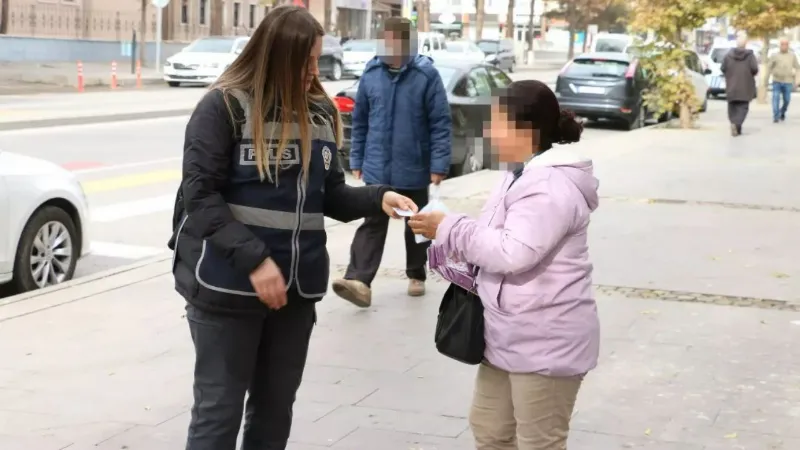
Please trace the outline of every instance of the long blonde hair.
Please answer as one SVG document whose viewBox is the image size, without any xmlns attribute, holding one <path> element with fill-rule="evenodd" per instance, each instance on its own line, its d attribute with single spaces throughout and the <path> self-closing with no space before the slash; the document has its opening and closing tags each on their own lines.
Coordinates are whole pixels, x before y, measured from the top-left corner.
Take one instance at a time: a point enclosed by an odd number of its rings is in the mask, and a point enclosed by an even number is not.
<svg viewBox="0 0 800 450">
<path fill-rule="evenodd" d="M 278 149 L 286 147 L 293 124 L 298 123 L 301 139 L 301 158 L 304 175 L 307 179 L 312 148 L 311 141 L 309 101 L 326 104 L 333 118 L 333 126 L 337 147 L 341 145 L 341 122 L 338 111 L 326 93 L 319 79 L 315 77 L 309 90 L 306 90 L 305 73 L 309 70 L 310 54 L 316 42 L 324 37 L 324 30 L 317 20 L 303 7 L 286 5 L 277 7 L 270 11 L 255 30 L 242 52 L 211 87 L 222 91 L 232 119 L 236 123 L 236 119 L 227 94 L 232 90 L 244 91 L 252 100 L 250 107 L 252 134 L 258 171 L 262 181 L 266 178 L 277 183 L 280 164 L 275 164 L 274 175 L 269 172 L 270 156 L 265 139 L 273 140 L 275 136 L 265 136 L 265 120 L 282 123 Z M 273 112 L 270 118 L 265 117 L 269 111 Z"/>
</svg>

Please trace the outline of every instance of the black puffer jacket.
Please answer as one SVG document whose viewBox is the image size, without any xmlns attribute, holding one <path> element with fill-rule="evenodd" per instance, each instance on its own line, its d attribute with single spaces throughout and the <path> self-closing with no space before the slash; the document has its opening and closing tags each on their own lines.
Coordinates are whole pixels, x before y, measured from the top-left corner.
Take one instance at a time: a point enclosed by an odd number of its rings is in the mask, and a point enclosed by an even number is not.
<svg viewBox="0 0 800 450">
<path fill-rule="evenodd" d="M 252 148 L 252 141 L 247 139 L 241 128 L 246 118 L 245 109 L 233 95 L 212 89 L 198 104 L 187 126 L 184 146 L 183 179 L 178 193 L 173 220 L 173 236 L 168 245 L 174 250 L 173 270 L 176 290 L 189 302 L 198 307 L 222 312 L 265 313 L 266 308 L 250 290 L 247 276 L 269 256 L 276 261 L 293 292 L 301 292 L 310 285 L 324 293 L 328 280 L 328 267 L 324 228 L 317 226 L 312 233 L 304 231 L 309 216 L 325 216 L 344 222 L 382 213 L 381 200 L 388 188 L 383 186 L 352 187 L 347 185 L 337 157 L 338 151 L 330 140 L 312 141 L 314 148 L 307 186 L 319 186 L 313 192 L 302 189 L 298 179 L 301 173 L 298 163 L 277 161 L 282 166 L 280 182 L 276 185 L 261 180 L 247 172 L 256 170 L 252 161 L 245 161 L 246 147 Z M 232 203 L 242 203 L 243 192 L 255 201 L 261 211 L 277 210 L 282 216 L 296 215 L 296 230 L 281 234 L 288 228 L 264 229 L 266 225 L 256 226 L 241 215 L 242 208 Z M 325 109 L 313 104 L 310 109 L 320 117 L 324 116 Z M 298 210 L 285 202 L 287 198 L 297 199 Z M 207 260 L 210 252 L 215 258 L 210 268 Z M 308 301 L 318 300 L 320 295 L 306 297 Z M 225 101 L 232 105 L 234 121 Z M 309 212 L 308 204 L 316 204 L 313 212 Z M 319 151 L 332 156 L 323 159 Z M 253 212 L 253 208 L 245 207 L 244 212 Z"/>
</svg>

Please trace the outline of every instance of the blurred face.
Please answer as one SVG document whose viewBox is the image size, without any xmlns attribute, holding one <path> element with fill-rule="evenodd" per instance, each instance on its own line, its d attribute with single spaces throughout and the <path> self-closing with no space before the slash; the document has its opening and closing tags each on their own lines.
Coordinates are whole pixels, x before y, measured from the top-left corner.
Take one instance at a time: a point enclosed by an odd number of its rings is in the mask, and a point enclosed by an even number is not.
<svg viewBox="0 0 800 450">
<path fill-rule="evenodd" d="M 782 40 L 780 43 L 780 51 L 784 53 L 788 52 L 789 48 L 789 44 L 788 40 Z"/>
<path fill-rule="evenodd" d="M 391 56 L 398 57 L 403 55 L 405 41 L 408 41 L 408 36 L 404 37 L 402 32 L 384 31 L 381 53 L 386 56 Z"/>
<path fill-rule="evenodd" d="M 535 144 L 538 140 L 534 141 L 534 134 L 538 135 L 537 131 L 524 127 L 520 128 L 512 119 L 510 121 L 506 108 L 499 100 L 495 100 L 492 105 L 491 118 L 487 133 L 491 140 L 492 146 L 495 151 L 500 162 L 524 162 L 539 148 Z"/>
<path fill-rule="evenodd" d="M 315 78 L 319 77 L 319 59 L 322 53 L 323 44 L 321 36 L 317 38 L 309 56 L 308 64 L 303 75 L 305 82 L 306 90 L 309 90 Z"/>
</svg>

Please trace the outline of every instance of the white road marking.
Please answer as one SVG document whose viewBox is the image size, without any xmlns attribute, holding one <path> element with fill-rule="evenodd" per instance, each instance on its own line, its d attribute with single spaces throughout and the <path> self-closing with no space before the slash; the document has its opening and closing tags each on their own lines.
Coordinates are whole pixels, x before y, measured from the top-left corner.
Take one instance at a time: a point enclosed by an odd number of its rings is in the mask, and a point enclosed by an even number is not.
<svg viewBox="0 0 800 450">
<path fill-rule="evenodd" d="M 153 123 L 169 121 L 181 122 L 185 125 L 190 116 L 186 115 L 182 116 L 176 116 L 149 118 L 93 123 L 85 123 L 65 125 L 60 125 L 49 127 L 16 129 L 0 131 L 0 136 L 23 136 L 32 135 L 53 134 L 69 132 L 83 132 L 100 129 L 105 129 L 117 127 L 123 127 L 127 128 L 134 124 L 138 126 Z M 43 117 L 39 119 L 32 119 L 32 121 L 39 120 L 57 120 L 62 118 L 56 117 Z M 135 111 L 119 112 L 117 114 L 148 112 L 156 113 L 160 111 Z M 97 115 L 87 115 L 85 119 L 90 120 Z M 188 109 L 193 106 L 187 106 Z M 72 115 L 68 118 L 74 118 Z"/>
<path fill-rule="evenodd" d="M 180 157 L 175 157 L 158 159 L 127 163 L 117 164 L 106 166 L 94 167 L 83 169 L 74 170 L 72 173 L 77 174 L 85 174 L 105 172 L 110 171 L 121 170 L 145 166 L 162 164 L 180 161 L 184 158 Z"/>
<path fill-rule="evenodd" d="M 175 204 L 175 194 L 170 194 L 161 196 L 126 202 L 117 203 L 92 209 L 91 213 L 92 221 L 99 223 L 108 223 L 139 216 L 174 210 L 173 209 Z"/>
<path fill-rule="evenodd" d="M 163 248 L 131 245 L 109 242 L 102 242 L 92 241 L 90 255 L 116 258 L 123 259 L 140 259 L 155 256 L 170 251 L 165 245 Z"/>
</svg>

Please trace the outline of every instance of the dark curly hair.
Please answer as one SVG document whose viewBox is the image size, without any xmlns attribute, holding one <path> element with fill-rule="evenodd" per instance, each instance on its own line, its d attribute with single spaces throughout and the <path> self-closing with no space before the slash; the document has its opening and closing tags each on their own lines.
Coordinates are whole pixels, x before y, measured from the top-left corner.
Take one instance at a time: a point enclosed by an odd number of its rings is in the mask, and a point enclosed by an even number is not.
<svg viewBox="0 0 800 450">
<path fill-rule="evenodd" d="M 538 80 L 523 80 L 513 82 L 499 93 L 499 100 L 504 107 L 510 120 L 525 128 L 538 130 L 538 144 L 540 152 L 551 149 L 553 144 L 567 144 L 579 141 L 584 127 L 576 118 L 574 112 L 567 110 L 562 110 L 555 95 L 548 86 Z"/>
</svg>

